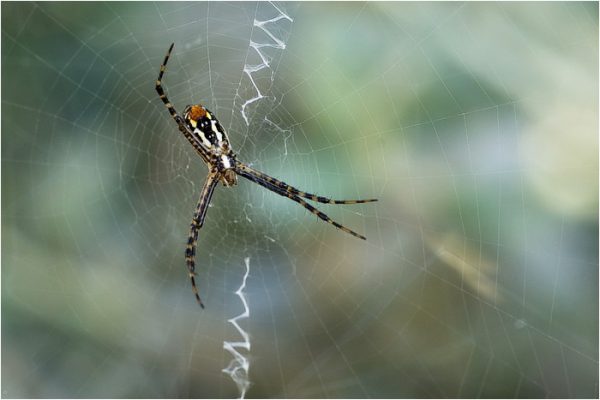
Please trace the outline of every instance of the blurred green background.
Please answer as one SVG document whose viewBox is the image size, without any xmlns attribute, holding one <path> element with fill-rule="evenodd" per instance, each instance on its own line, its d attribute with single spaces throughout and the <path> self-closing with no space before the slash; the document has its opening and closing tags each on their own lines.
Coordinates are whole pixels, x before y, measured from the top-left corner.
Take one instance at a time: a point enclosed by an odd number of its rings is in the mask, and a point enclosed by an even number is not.
<svg viewBox="0 0 600 400">
<path fill-rule="evenodd" d="M 34 3 L 2 2 L 2 397 L 238 397 L 232 379 L 221 372 L 232 358 L 222 344 L 240 337 L 228 320 L 244 310 L 235 292 L 242 282 L 245 257 L 251 258 L 246 292 L 251 316 L 239 323 L 251 336 L 249 397 L 598 397 L 598 3 L 587 3 Z M 188 227 L 207 169 L 179 133 L 152 87 L 170 42 L 176 45 L 163 83 L 176 108 L 201 101 L 220 118 L 242 160 L 301 189 L 338 198 L 379 197 L 376 204 L 321 207 L 327 214 L 368 237 L 364 243 L 318 220 L 296 204 L 243 180 L 233 189 L 218 187 L 198 244 L 199 284 L 207 309 L 201 312 L 193 298 L 183 259 Z M 244 72 L 267 62 L 268 66 L 248 75 Z"/>
</svg>

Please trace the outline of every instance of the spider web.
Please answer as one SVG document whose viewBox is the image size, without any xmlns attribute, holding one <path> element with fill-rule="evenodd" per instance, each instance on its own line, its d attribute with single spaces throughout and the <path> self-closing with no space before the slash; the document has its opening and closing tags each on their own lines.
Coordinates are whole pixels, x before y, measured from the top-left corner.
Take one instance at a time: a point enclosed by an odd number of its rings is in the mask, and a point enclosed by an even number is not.
<svg viewBox="0 0 600 400">
<path fill-rule="evenodd" d="M 598 397 L 598 9 L 595 3 L 508 4 L 294 3 L 6 3 L 2 3 L 2 392 L 4 397 L 237 397 L 242 395 L 227 372 L 234 354 L 223 346 L 244 339 L 232 320 L 246 333 L 251 346 L 236 348 L 249 365 L 246 397 Z M 207 169 L 181 135 L 153 89 L 160 64 L 171 41 L 176 43 L 163 83 L 171 101 L 180 112 L 186 104 L 204 103 L 226 127 L 240 160 L 301 189 L 335 198 L 380 198 L 377 204 L 318 207 L 338 221 L 368 237 L 364 243 L 318 220 L 296 204 L 242 179 L 234 189 L 217 187 L 200 236 L 197 254 L 199 288 L 208 309 L 201 311 L 193 299 L 183 257 L 188 227 Z"/>
</svg>

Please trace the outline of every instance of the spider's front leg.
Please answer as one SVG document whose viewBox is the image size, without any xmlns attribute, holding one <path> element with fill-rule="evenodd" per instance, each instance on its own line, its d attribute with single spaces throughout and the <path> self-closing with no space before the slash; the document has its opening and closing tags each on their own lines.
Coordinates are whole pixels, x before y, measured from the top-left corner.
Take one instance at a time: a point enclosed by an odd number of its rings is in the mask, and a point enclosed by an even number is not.
<svg viewBox="0 0 600 400">
<path fill-rule="evenodd" d="M 327 215 L 305 201 L 300 196 L 294 193 L 305 193 L 280 181 L 282 186 L 277 185 L 272 182 L 274 179 L 258 171 L 251 169 L 242 163 L 238 162 L 236 166 L 236 173 L 241 176 L 268 189 L 273 192 L 282 196 L 286 197 L 299 204 L 322 220 L 349 234 L 362 240 L 366 240 L 366 237 L 356 232 L 333 220 Z M 355 203 L 334 203 L 332 204 L 353 204 Z M 376 201 L 374 198 L 367 201 Z M 352 201 L 355 202 L 368 202 L 366 201 Z M 263 178 L 265 177 L 270 178 L 270 179 Z"/>
<path fill-rule="evenodd" d="M 205 217 L 214 189 L 220 178 L 220 174 L 216 171 L 211 171 L 207 177 L 202 190 L 190 227 L 190 231 L 185 254 L 186 262 L 193 291 L 197 301 L 202 308 L 204 308 L 204 306 L 199 295 L 195 280 L 195 255 L 199 229 L 203 226 Z"/>
<path fill-rule="evenodd" d="M 296 188 L 266 174 L 250 167 L 247 165 L 242 163 L 238 163 L 238 169 L 247 173 L 266 183 L 267 183 L 284 191 L 295 195 L 301 197 L 320 203 L 341 205 L 360 204 L 374 202 L 378 201 L 378 199 L 338 200 L 329 198 L 302 191 Z"/>
</svg>

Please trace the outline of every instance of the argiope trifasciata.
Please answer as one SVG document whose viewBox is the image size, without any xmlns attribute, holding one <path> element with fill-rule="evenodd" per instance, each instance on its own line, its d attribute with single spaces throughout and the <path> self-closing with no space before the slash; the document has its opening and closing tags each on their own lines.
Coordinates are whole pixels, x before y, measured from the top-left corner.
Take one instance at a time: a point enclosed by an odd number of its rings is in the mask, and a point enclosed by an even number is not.
<svg viewBox="0 0 600 400">
<path fill-rule="evenodd" d="M 185 255 L 187 267 L 196 299 L 202 308 L 204 308 L 195 283 L 195 252 L 198 233 L 203 224 L 208 206 L 216 185 L 219 181 L 228 187 L 236 185 L 238 175 L 258 184 L 280 195 L 288 198 L 298 203 L 321 219 L 358 238 L 365 240 L 365 237 L 334 221 L 325 214 L 306 202 L 303 198 L 321 203 L 336 204 L 353 204 L 373 202 L 378 199 L 356 200 L 335 200 L 302 191 L 252 168 L 236 159 L 236 155 L 231 148 L 227 133 L 213 114 L 200 104 L 186 106 L 182 118 L 177 112 L 168 99 L 163 89 L 161 81 L 174 44 L 171 44 L 162 64 L 156 84 L 156 90 L 183 134 L 208 166 L 209 172 L 203 187 L 192 221 Z"/>
</svg>

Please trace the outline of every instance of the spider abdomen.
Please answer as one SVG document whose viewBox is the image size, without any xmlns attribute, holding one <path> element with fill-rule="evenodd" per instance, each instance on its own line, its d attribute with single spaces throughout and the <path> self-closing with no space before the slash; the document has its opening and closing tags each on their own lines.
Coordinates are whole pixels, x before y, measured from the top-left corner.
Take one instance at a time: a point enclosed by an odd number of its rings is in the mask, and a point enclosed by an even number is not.
<svg viewBox="0 0 600 400">
<path fill-rule="evenodd" d="M 198 138 L 200 142 L 208 151 L 212 152 L 219 151 L 225 153 L 229 152 L 229 140 L 226 132 L 219 122 L 210 111 L 200 105 L 194 105 L 192 106 L 187 106 L 184 112 L 184 117 L 193 134 Z"/>
<path fill-rule="evenodd" d="M 229 145 L 229 140 L 226 132 L 222 126 L 213 114 L 209 110 L 198 104 L 198 105 L 187 106 L 184 112 L 184 117 L 188 125 L 200 143 L 210 154 L 211 163 L 221 175 L 221 180 L 224 186 L 232 186 L 237 184 L 237 176 L 235 172 L 235 156 Z"/>
</svg>

